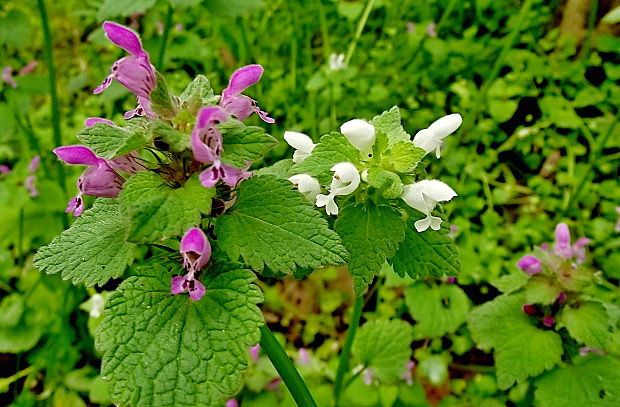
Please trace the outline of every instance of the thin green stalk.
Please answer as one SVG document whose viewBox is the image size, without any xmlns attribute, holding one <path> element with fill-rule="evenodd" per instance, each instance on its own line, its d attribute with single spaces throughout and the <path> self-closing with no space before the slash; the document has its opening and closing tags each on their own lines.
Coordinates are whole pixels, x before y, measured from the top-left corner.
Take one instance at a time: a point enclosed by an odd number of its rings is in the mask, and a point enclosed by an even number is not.
<svg viewBox="0 0 620 407">
<path fill-rule="evenodd" d="M 595 27 L 599 4 L 599 0 L 591 0 L 591 7 L 588 20 L 588 32 L 586 37 L 584 41 L 584 46 L 582 56 L 582 61 L 587 61 L 588 59 L 591 47 L 592 37 Z"/>
<path fill-rule="evenodd" d="M 53 139 L 54 147 L 60 147 L 62 144 L 62 138 L 60 120 L 60 112 L 56 82 L 56 72 L 53 54 L 53 49 L 52 38 L 49 23 L 48 15 L 46 9 L 44 0 L 37 0 L 43 30 L 46 61 L 48 70 L 51 105 L 51 116 L 53 135 Z M 57 171 L 58 181 L 62 190 L 67 195 L 64 166 L 57 164 Z M 62 216 L 63 228 L 67 228 L 69 224 L 67 216 Z"/>
<path fill-rule="evenodd" d="M 165 53 L 169 36 L 169 34 L 172 22 L 172 18 L 173 10 L 169 4 L 167 11 L 165 19 L 162 37 L 162 43 L 159 51 L 157 63 L 157 70 L 161 72 L 163 68 Z"/>
<path fill-rule="evenodd" d="M 357 43 L 360 37 L 368 19 L 370 13 L 374 4 L 375 0 L 368 0 L 366 7 L 363 12 L 362 16 L 358 24 L 356 32 L 352 42 L 351 42 L 345 58 L 345 64 L 348 65 L 355 51 Z"/>
<path fill-rule="evenodd" d="M 349 360 L 351 348 L 353 343 L 360 320 L 363 306 L 364 298 L 363 296 L 358 296 L 355 301 L 350 323 L 343 348 L 341 353 L 334 386 L 334 397 L 335 407 L 339 407 L 340 396 L 343 389 L 343 380 L 346 373 L 349 369 Z"/>
<path fill-rule="evenodd" d="M 294 366 L 292 362 L 267 326 L 260 327 L 261 335 L 260 345 L 267 355 L 278 372 L 299 407 L 317 407 L 316 403 L 300 375 Z"/>
</svg>

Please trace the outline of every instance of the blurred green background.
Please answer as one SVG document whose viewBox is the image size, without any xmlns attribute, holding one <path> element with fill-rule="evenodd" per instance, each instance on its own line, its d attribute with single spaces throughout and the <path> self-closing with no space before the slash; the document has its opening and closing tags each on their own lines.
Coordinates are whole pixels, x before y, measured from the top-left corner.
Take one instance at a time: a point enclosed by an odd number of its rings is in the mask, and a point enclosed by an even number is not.
<svg viewBox="0 0 620 407">
<path fill-rule="evenodd" d="M 427 160 L 429 173 L 452 186 L 460 195 L 446 206 L 464 268 L 458 280 L 474 305 L 495 295 L 488 282 L 509 271 L 528 248 L 552 240 L 555 224 L 566 221 L 577 235 L 590 237 L 591 264 L 616 285 L 620 277 L 620 237 L 617 224 L 620 203 L 619 168 L 620 45 L 617 1 L 503 0 L 387 0 L 353 1 L 141 0 L 69 0 L 46 3 L 55 63 L 61 144 L 77 144 L 76 135 L 87 117 L 105 117 L 121 123 L 123 112 L 136 106 L 134 96 L 115 82 L 106 93 L 91 95 L 122 51 L 105 39 L 100 23 L 107 19 L 129 25 L 141 34 L 145 47 L 174 90 L 179 93 L 196 74 L 205 74 L 219 92 L 235 68 L 252 63 L 262 64 L 266 71 L 260 83 L 248 91 L 277 122 L 272 126 L 254 120 L 281 141 L 284 130 L 301 131 L 316 139 L 354 117 L 369 119 L 396 104 L 400 107 L 405 127 L 411 135 L 447 113 L 460 113 L 465 120 L 459 132 L 447 138 L 440 161 Z M 0 405 L 107 406 L 106 390 L 97 374 L 99 363 L 91 335 L 98 322 L 95 290 L 75 287 L 54 277 L 42 276 L 31 266 L 32 253 L 62 231 L 70 220 L 63 212 L 81 168 L 62 168 L 51 152 L 56 145 L 40 0 L 0 2 L 0 166 L 0 263 Z M 346 325 L 345 308 L 351 302 L 350 283 L 340 269 L 313 274 L 308 280 L 265 280 L 265 314 L 292 346 L 315 349 L 317 357 L 329 365 Z M 365 307 L 365 317 L 402 315 L 402 282 L 387 281 Z M 276 405 L 271 392 L 260 391 L 275 376 L 262 358 L 249 377 L 246 405 Z M 439 402 L 463 386 L 476 386 L 493 376 L 464 376 L 464 384 L 448 384 L 445 378 L 419 388 L 420 403 Z M 267 164 L 291 154 L 283 141 L 267 159 Z M 476 392 L 515 404 L 508 394 L 497 394 L 493 388 Z M 33 174 L 39 194 L 33 197 L 24 183 Z M 29 162 L 37 154 L 42 160 L 36 172 L 28 171 Z M 324 379 L 321 367 L 307 373 Z"/>
</svg>

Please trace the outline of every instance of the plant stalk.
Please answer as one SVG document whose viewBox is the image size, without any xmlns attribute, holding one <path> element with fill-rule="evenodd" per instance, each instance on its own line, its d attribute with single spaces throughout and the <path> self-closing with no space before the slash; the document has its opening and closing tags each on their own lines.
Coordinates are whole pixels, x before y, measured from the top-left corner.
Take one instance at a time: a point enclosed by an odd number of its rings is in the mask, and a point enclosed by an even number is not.
<svg viewBox="0 0 620 407">
<path fill-rule="evenodd" d="M 368 0 L 366 7 L 363 12 L 363 14 L 360 20 L 352 42 L 351 42 L 345 58 L 345 64 L 348 65 L 353 55 L 358 41 L 360 37 L 368 19 L 370 13 L 374 4 L 375 0 Z"/>
<path fill-rule="evenodd" d="M 168 41 L 170 29 L 172 24 L 172 19 L 173 9 L 169 4 L 167 11 L 165 19 L 163 31 L 162 36 L 162 43 L 159 51 L 157 63 L 157 70 L 161 72 L 163 69 L 164 59 Z"/>
<path fill-rule="evenodd" d="M 286 354 L 284 350 L 268 327 L 265 325 L 260 327 L 261 336 L 260 345 L 267 355 L 278 372 L 299 407 L 317 407 L 317 405 L 303 380 L 290 359 Z"/>
<path fill-rule="evenodd" d="M 345 375 L 349 369 L 349 360 L 351 349 L 356 333 L 361 317 L 364 299 L 363 295 L 356 297 L 349 327 L 341 353 L 334 386 L 334 397 L 335 407 L 339 407 L 340 398 L 343 388 L 343 381 Z"/>
<path fill-rule="evenodd" d="M 44 36 L 44 44 L 49 80 L 49 89 L 51 101 L 51 116 L 53 135 L 53 139 L 54 147 L 60 147 L 62 144 L 62 138 L 60 120 L 60 112 L 56 82 L 56 72 L 53 54 L 53 49 L 52 38 L 49 24 L 49 20 L 44 0 L 37 0 Z M 67 192 L 65 178 L 65 171 L 63 166 L 58 163 L 57 168 L 58 183 L 59 182 L 62 190 L 66 196 Z M 69 224 L 67 216 L 62 216 L 63 228 L 67 228 Z"/>
</svg>

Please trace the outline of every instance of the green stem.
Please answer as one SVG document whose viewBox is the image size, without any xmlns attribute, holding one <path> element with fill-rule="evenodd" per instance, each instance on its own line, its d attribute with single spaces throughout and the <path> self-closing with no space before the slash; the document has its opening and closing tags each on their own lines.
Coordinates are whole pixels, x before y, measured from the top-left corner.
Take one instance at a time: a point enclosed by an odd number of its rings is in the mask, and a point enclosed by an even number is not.
<svg viewBox="0 0 620 407">
<path fill-rule="evenodd" d="M 354 307 L 344 345 L 341 353 L 338 367 L 335 382 L 334 393 L 335 407 L 339 407 L 340 396 L 343 389 L 343 382 L 344 376 L 349 369 L 349 358 L 351 349 L 359 323 L 360 322 L 364 299 L 363 295 L 355 298 Z"/>
<path fill-rule="evenodd" d="M 162 43 L 159 51 L 157 63 L 157 70 L 161 72 L 163 69 L 164 59 L 170 30 L 172 22 L 172 18 L 173 10 L 169 4 L 167 11 L 163 30 L 162 39 Z"/>
<path fill-rule="evenodd" d="M 284 350 L 266 325 L 260 328 L 261 336 L 260 345 L 267 355 L 278 372 L 299 407 L 317 407 L 317 405 L 299 373 L 294 366 L 291 360 L 286 354 Z"/>
<path fill-rule="evenodd" d="M 44 0 L 37 0 L 38 7 L 40 15 L 43 30 L 46 61 L 48 69 L 50 98 L 51 98 L 51 116 L 54 147 L 60 147 L 62 144 L 62 138 L 60 120 L 60 112 L 56 82 L 56 71 L 54 62 L 52 38 L 49 23 L 48 15 L 46 9 Z M 57 167 L 58 181 L 65 196 L 67 195 L 64 167 L 58 163 Z M 67 216 L 62 216 L 63 225 L 66 229 L 69 224 Z"/>
<path fill-rule="evenodd" d="M 374 4 L 375 0 L 368 0 L 368 2 L 361 18 L 358 24 L 353 41 L 351 42 L 345 58 L 345 64 L 348 65 L 353 55 L 358 41 L 360 37 L 368 19 L 370 13 Z"/>
<path fill-rule="evenodd" d="M 582 56 L 582 61 L 587 61 L 590 52 L 591 46 L 592 37 L 595 27 L 599 4 L 599 0 L 591 0 L 591 7 L 588 20 L 588 32 L 586 38 L 584 42 L 584 46 Z"/>
</svg>

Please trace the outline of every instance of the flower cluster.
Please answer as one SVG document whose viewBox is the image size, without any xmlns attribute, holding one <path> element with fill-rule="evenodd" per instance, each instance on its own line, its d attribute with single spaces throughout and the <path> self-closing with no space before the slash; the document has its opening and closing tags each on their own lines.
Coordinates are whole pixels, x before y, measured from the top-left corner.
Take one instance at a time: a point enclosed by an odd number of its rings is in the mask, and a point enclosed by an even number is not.
<svg viewBox="0 0 620 407">
<path fill-rule="evenodd" d="M 317 207 L 325 207 L 327 215 L 338 215 L 339 207 L 336 201 L 338 197 L 345 197 L 361 189 L 359 185 L 368 186 L 368 171 L 373 164 L 373 152 L 376 147 L 377 131 L 374 125 L 362 119 L 353 119 L 340 126 L 340 132 L 353 147 L 359 151 L 361 164 L 346 162 L 335 163 L 330 169 L 333 174 L 330 186 L 325 186 L 329 193 L 323 193 L 319 180 L 308 174 L 293 174 L 289 179 L 305 197 L 315 203 Z M 423 180 L 404 185 L 400 197 L 406 204 L 422 213 L 425 217 L 415 222 L 415 228 L 419 233 L 428 229 L 439 230 L 441 223 L 441 218 L 431 215 L 438 202 L 447 202 L 457 195 L 451 187 L 439 180 Z M 419 131 L 409 143 L 421 149 L 426 153 L 435 152 L 439 159 L 443 139 L 457 130 L 462 122 L 460 114 L 452 114 L 441 118 L 425 129 Z M 311 156 L 316 145 L 310 137 L 302 133 L 286 131 L 283 138 L 294 150 L 293 161 L 296 165 Z M 411 175 L 404 173 L 400 175 Z"/>
<path fill-rule="evenodd" d="M 249 65 L 234 72 L 220 98 L 214 98 L 214 103 L 220 100 L 218 105 L 200 106 L 188 144 L 192 152 L 191 163 L 179 164 L 177 169 L 182 180 L 199 170 L 199 179 L 204 187 L 214 187 L 220 180 L 232 186 L 252 175 L 248 170 L 250 162 L 242 169 L 223 163 L 222 157 L 224 141 L 218 126 L 233 117 L 241 121 L 255 113 L 268 124 L 275 121 L 259 108 L 255 100 L 243 94 L 244 90 L 258 82 L 263 74 L 263 68 L 259 65 Z M 148 120 L 164 121 L 167 126 L 183 131 L 193 123 L 181 120 L 179 125 L 173 120 L 177 115 L 186 118 L 188 113 L 197 114 L 189 110 L 182 112 L 178 97 L 169 93 L 163 79 L 151 64 L 149 54 L 143 47 L 139 36 L 129 28 L 112 22 L 106 22 L 102 25 L 108 40 L 130 53 L 112 64 L 110 73 L 94 91 L 95 95 L 101 93 L 115 80 L 133 93 L 137 100 L 137 107 L 125 113 L 125 119 L 142 116 Z M 66 211 L 78 216 L 84 211 L 83 195 L 111 198 L 117 197 L 121 191 L 126 178 L 140 171 L 150 170 L 159 171 L 156 167 L 161 163 L 149 166 L 137 150 L 112 158 L 99 157 L 90 147 L 79 145 L 57 147 L 54 152 L 61 160 L 68 164 L 84 165 L 88 167 L 77 181 L 78 195 L 70 200 Z M 88 129 L 97 126 L 96 130 L 104 130 L 107 125 L 120 132 L 128 127 L 118 127 L 113 121 L 101 118 L 89 118 L 85 124 Z M 160 107 L 162 97 L 171 108 L 165 111 Z M 179 162 L 178 156 L 170 161 Z"/>
</svg>

